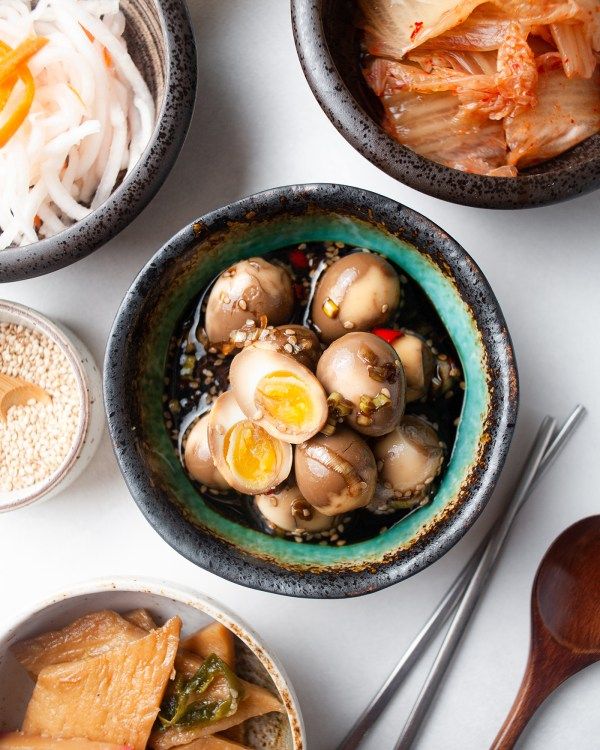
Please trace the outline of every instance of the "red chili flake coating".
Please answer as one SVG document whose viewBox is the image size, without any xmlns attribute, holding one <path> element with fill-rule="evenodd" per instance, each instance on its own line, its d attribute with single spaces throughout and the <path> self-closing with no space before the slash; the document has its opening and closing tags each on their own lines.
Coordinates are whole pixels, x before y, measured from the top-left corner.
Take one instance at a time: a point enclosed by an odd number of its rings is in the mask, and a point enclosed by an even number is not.
<svg viewBox="0 0 600 750">
<path fill-rule="evenodd" d="M 418 21 L 414 23 L 414 28 L 411 34 L 411 41 L 414 41 L 416 37 L 423 27 L 423 22 L 419 21 Z"/>
<path fill-rule="evenodd" d="M 391 344 L 396 340 L 404 336 L 405 335 L 403 331 L 385 328 L 373 328 L 371 333 L 381 338 L 388 343 Z"/>
<path fill-rule="evenodd" d="M 306 255 L 300 249 L 294 249 L 289 252 L 289 259 L 292 266 L 299 269 L 306 269 L 309 265 L 309 261 Z"/>
</svg>

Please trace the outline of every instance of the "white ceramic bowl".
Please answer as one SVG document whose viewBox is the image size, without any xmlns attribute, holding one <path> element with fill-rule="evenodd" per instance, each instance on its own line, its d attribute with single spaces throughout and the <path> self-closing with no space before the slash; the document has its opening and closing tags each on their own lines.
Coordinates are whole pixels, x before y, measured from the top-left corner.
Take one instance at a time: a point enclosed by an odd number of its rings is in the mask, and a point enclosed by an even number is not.
<svg viewBox="0 0 600 750">
<path fill-rule="evenodd" d="M 306 750 L 305 732 L 297 699 L 280 663 L 246 624 L 223 606 L 205 595 L 169 583 L 146 579 L 119 578 L 108 580 L 98 580 L 77 586 L 46 600 L 9 622 L 0 622 L 0 731 L 19 727 L 34 684 L 9 651 L 10 646 L 18 641 L 65 625 L 86 613 L 103 609 L 111 609 L 122 612 L 137 608 L 147 608 L 160 624 L 176 614 L 181 617 L 183 624 L 183 637 L 216 619 L 231 630 L 252 658 L 252 667 L 262 680 L 266 680 L 279 694 L 286 709 L 288 722 L 275 735 L 265 736 L 258 729 L 251 741 L 255 750 Z"/>
<path fill-rule="evenodd" d="M 79 394 L 80 412 L 80 421 L 73 443 L 61 466 L 42 481 L 24 489 L 8 492 L 0 491 L 0 512 L 14 510 L 51 497 L 64 489 L 80 475 L 93 456 L 99 444 L 104 427 L 104 413 L 103 409 L 101 376 L 88 349 L 76 336 L 63 326 L 53 322 L 41 314 L 28 307 L 8 301 L 0 300 L 0 323 L 17 323 L 41 333 L 56 343 L 65 355 L 74 372 Z"/>
</svg>

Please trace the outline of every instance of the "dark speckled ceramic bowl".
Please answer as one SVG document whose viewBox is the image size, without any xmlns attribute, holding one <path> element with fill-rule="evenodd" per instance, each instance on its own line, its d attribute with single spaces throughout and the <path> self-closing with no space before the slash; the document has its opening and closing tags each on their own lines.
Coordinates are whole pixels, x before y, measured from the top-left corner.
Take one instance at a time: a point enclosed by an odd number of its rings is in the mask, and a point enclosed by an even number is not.
<svg viewBox="0 0 600 750">
<path fill-rule="evenodd" d="M 110 431 L 120 467 L 136 502 L 150 523 L 169 544 L 194 563 L 229 580 L 266 591 L 305 597 L 341 597 L 372 592 L 408 577 L 434 562 L 465 534 L 487 502 L 504 461 L 516 419 L 518 395 L 517 376 L 512 346 L 500 308 L 485 278 L 468 254 L 451 238 L 423 216 L 387 198 L 355 188 L 333 185 L 306 185 L 276 189 L 252 196 L 206 215 L 181 231 L 154 256 L 132 285 L 119 311 L 110 336 L 105 364 L 105 399 Z M 453 453 L 433 502 L 409 515 L 379 537 L 341 548 L 299 544 L 249 529 L 219 515 L 208 506 L 187 477 L 172 446 L 164 421 L 162 400 L 167 346 L 180 318 L 206 285 L 233 262 L 302 241 L 339 241 L 373 249 L 394 261 L 423 288 L 436 308 L 459 353 L 466 382 L 465 401 Z"/>
<path fill-rule="evenodd" d="M 389 136 L 380 126 L 381 104 L 364 82 L 359 63 L 360 35 L 355 26 L 357 0 L 291 0 L 293 25 L 297 49 L 305 75 L 318 102 L 337 129 L 360 153 L 392 177 L 424 193 L 449 201 L 470 206 L 504 209 L 525 208 L 560 202 L 600 187 L 600 135 L 596 135 L 559 157 L 529 169 L 516 178 L 496 178 L 469 174 L 440 165 L 415 153 Z"/>
<path fill-rule="evenodd" d="M 179 153 L 191 120 L 195 99 L 197 72 L 195 43 L 185 0 L 121 0 L 121 9 L 126 17 L 126 37 L 130 54 L 144 76 L 156 102 L 157 120 L 151 139 L 138 163 L 104 204 L 85 218 L 58 234 L 25 247 L 0 250 L 0 282 L 14 281 L 42 275 L 66 266 L 90 254 L 126 227 L 144 208 L 163 184 Z"/>
</svg>

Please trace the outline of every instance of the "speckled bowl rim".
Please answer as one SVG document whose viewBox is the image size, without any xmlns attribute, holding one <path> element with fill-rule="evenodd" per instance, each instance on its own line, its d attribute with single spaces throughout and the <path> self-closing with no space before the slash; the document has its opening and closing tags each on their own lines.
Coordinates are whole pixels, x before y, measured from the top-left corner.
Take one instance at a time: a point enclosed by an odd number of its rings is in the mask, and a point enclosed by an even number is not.
<svg viewBox="0 0 600 750">
<path fill-rule="evenodd" d="M 335 63 L 326 40 L 321 17 L 322 0 L 291 0 L 292 21 L 295 44 L 304 74 L 317 101 L 334 126 L 359 153 L 393 178 L 425 194 L 461 205 L 493 209 L 513 209 L 537 207 L 571 199 L 600 187 L 600 157 L 576 164 L 557 164 L 546 171 L 534 174 L 522 174 L 515 178 L 501 178 L 466 173 L 434 162 L 420 155 L 396 141 L 364 110 L 348 88 Z M 557 191 L 557 179 L 566 180 L 565 187 Z M 600 140 L 600 134 L 592 137 Z"/>
<path fill-rule="evenodd" d="M 62 464 L 46 479 L 32 486 L 31 491 L 14 502 L 3 502 L 0 497 L 0 514 L 28 506 L 41 500 L 63 482 L 76 465 L 89 429 L 91 416 L 91 395 L 88 388 L 88 379 L 80 359 L 79 353 L 75 345 L 64 331 L 46 316 L 27 306 L 5 300 L 0 300 L 0 323 L 3 323 L 3 312 L 19 317 L 23 325 L 41 333 L 56 343 L 66 358 L 75 376 L 79 399 L 80 417 L 78 427 L 72 444 Z"/>
<path fill-rule="evenodd" d="M 92 597 L 96 594 L 114 591 L 119 592 L 145 593 L 175 601 L 195 609 L 223 624 L 251 650 L 270 676 L 285 706 L 290 726 L 293 743 L 293 750 L 307 750 L 304 726 L 300 706 L 290 681 L 279 662 L 279 658 L 267 649 L 262 640 L 246 622 L 227 607 L 208 595 L 185 586 L 148 577 L 132 577 L 118 576 L 110 578 L 100 578 L 76 584 L 47 598 L 23 611 L 8 620 L 4 619 L 0 623 L 0 643 L 8 640 L 26 623 L 34 619 L 37 614 L 61 601 L 78 597 Z"/>
<path fill-rule="evenodd" d="M 337 598 L 374 592 L 417 573 L 441 557 L 466 533 L 487 503 L 504 462 L 512 435 L 518 409 L 518 377 L 511 340 L 497 300 L 479 268 L 459 244 L 432 222 L 416 212 L 388 198 L 356 188 L 332 184 L 309 184 L 276 188 L 243 199 L 205 215 L 179 232 L 153 257 L 132 284 L 121 305 L 109 337 L 104 368 L 105 405 L 113 446 L 121 470 L 133 498 L 148 521 L 167 543 L 192 562 L 228 580 L 263 591 L 310 598 Z M 192 524 L 172 501 L 157 499 L 155 486 L 138 451 L 144 450 L 132 436 L 137 428 L 131 421 L 131 374 L 124 365 L 133 355 L 126 338 L 130 326 L 142 314 L 148 290 L 157 284 L 165 267 L 193 245 L 237 225 L 305 210 L 310 204 L 330 213 L 339 211 L 378 225 L 383 224 L 388 232 L 401 234 L 408 243 L 428 242 L 430 250 L 418 249 L 423 256 L 437 252 L 436 266 L 446 265 L 464 291 L 455 290 L 466 307 L 472 309 L 484 349 L 492 359 L 496 374 L 493 385 L 486 383 L 489 402 L 481 432 L 486 438 L 459 492 L 460 502 L 438 522 L 420 531 L 410 549 L 397 548 L 376 562 L 364 560 L 361 566 L 326 568 L 312 566 L 285 566 L 276 560 L 254 556 L 203 527 Z M 493 363 L 487 362 L 485 372 L 490 374 Z"/>
<path fill-rule="evenodd" d="M 196 48 L 192 26 L 185 0 L 154 0 L 158 11 L 166 52 L 166 73 L 163 99 L 150 140 L 136 165 L 106 201 L 87 216 L 58 234 L 23 247 L 9 248 L 0 251 L 0 282 L 16 281 L 43 275 L 67 266 L 89 255 L 118 234 L 140 213 L 158 192 L 175 162 L 184 142 L 194 111 L 197 80 Z"/>
</svg>

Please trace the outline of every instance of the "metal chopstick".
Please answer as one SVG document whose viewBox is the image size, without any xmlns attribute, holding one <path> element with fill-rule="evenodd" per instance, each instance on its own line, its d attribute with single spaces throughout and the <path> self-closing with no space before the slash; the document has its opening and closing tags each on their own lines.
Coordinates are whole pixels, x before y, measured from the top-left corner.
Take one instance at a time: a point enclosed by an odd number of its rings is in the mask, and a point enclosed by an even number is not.
<svg viewBox="0 0 600 750">
<path fill-rule="evenodd" d="M 554 419 L 547 416 L 543 420 L 527 460 L 514 496 L 489 541 L 460 602 L 432 666 L 408 718 L 394 750 L 408 750 L 412 745 L 421 727 L 428 710 L 469 621 L 509 532 L 515 517 L 530 490 L 537 471 L 542 462 L 544 453 L 549 445 L 555 430 L 556 424 Z"/>
<path fill-rule="evenodd" d="M 431 616 L 412 642 L 388 678 L 359 717 L 336 750 L 356 750 L 367 733 L 374 725 L 389 703 L 415 663 L 455 608 L 469 581 L 490 537 L 494 530 L 495 524 L 458 575 Z M 532 490 L 556 458 L 585 414 L 584 406 L 578 405 L 565 422 L 545 453 L 531 486 Z"/>
</svg>

